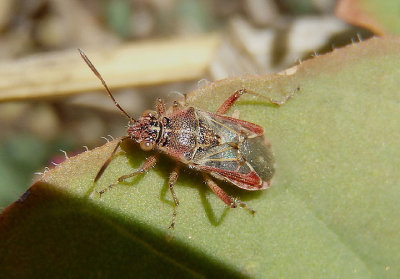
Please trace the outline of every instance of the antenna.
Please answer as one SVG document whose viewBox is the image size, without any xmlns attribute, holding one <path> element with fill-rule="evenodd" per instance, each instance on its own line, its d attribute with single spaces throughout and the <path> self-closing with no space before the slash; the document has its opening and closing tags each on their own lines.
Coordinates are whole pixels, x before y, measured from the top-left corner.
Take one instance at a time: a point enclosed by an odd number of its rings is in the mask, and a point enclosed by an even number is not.
<svg viewBox="0 0 400 279">
<path fill-rule="evenodd" d="M 113 96 L 106 83 L 100 74 L 83 51 L 82 50 L 78 48 L 78 52 L 79 51 L 81 56 L 86 63 L 93 72 L 98 78 L 101 82 L 109 95 L 114 102 L 114 103 L 118 108 L 126 117 L 130 119 L 131 122 L 135 122 L 135 119 L 130 116 L 118 103 Z"/>
</svg>

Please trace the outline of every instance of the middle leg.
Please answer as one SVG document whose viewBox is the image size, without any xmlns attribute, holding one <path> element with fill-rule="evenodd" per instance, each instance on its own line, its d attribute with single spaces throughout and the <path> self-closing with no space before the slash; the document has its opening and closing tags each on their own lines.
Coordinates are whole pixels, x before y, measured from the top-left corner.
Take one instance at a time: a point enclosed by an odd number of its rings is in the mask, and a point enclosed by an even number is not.
<svg viewBox="0 0 400 279">
<path fill-rule="evenodd" d="M 179 204 L 179 201 L 176 195 L 173 187 L 175 184 L 177 180 L 179 175 L 179 171 L 180 167 L 177 165 L 173 170 L 170 175 L 168 185 L 169 183 L 169 189 L 171 193 L 174 203 L 174 209 L 172 217 L 172 220 L 169 228 L 172 229 L 174 228 L 176 216 L 177 214 L 177 208 Z"/>
</svg>

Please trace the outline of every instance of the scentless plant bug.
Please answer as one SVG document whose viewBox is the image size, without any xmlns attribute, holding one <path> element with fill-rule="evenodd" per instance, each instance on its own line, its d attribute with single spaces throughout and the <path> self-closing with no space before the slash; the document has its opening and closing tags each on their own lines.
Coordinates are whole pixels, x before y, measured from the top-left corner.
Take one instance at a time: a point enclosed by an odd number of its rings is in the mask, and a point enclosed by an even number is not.
<svg viewBox="0 0 400 279">
<path fill-rule="evenodd" d="M 99 192 L 101 194 L 123 181 L 129 178 L 146 172 L 155 165 L 161 152 L 178 162 L 169 176 L 169 189 L 174 202 L 174 208 L 170 228 L 174 228 L 179 202 L 174 190 L 174 186 L 177 180 L 180 168 L 184 166 L 199 171 L 210 189 L 227 205 L 232 208 L 239 206 L 248 210 L 252 214 L 256 213 L 238 199 L 230 196 L 221 188 L 217 184 L 211 177 L 223 180 L 243 189 L 252 191 L 267 189 L 274 174 L 274 161 L 269 142 L 263 136 L 263 128 L 258 125 L 224 115 L 243 94 L 249 94 L 261 97 L 276 105 L 280 105 L 286 102 L 298 88 L 283 100 L 278 102 L 254 92 L 250 92 L 243 87 L 235 92 L 222 103 L 215 113 L 204 111 L 187 105 L 185 100 L 184 106 L 175 101 L 171 109 L 167 111 L 165 104 L 159 98 L 155 111 L 146 110 L 138 120 L 131 117 L 117 102 L 100 74 L 83 51 L 79 50 L 81 56 L 89 67 L 99 79 L 116 106 L 129 120 L 129 124 L 126 136 L 120 138 L 118 143 L 95 177 L 95 182 L 99 179 L 111 161 L 121 143 L 126 140 L 133 140 L 139 144 L 142 150 L 147 151 L 154 150 L 159 151 L 148 157 L 139 169 L 132 173 L 119 177 L 116 182 Z"/>
</svg>

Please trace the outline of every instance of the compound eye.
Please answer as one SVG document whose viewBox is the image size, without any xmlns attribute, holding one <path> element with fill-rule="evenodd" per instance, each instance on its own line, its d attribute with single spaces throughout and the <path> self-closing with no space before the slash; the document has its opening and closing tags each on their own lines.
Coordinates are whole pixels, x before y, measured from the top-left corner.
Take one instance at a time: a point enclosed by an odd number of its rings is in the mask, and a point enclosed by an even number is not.
<svg viewBox="0 0 400 279">
<path fill-rule="evenodd" d="M 147 117 L 147 116 L 151 117 L 156 115 L 156 112 L 152 110 L 146 110 L 142 113 L 142 117 Z"/>
<path fill-rule="evenodd" d="M 149 151 L 153 149 L 154 145 L 153 142 L 149 141 L 141 141 L 140 144 L 141 149 L 145 151 Z"/>
</svg>

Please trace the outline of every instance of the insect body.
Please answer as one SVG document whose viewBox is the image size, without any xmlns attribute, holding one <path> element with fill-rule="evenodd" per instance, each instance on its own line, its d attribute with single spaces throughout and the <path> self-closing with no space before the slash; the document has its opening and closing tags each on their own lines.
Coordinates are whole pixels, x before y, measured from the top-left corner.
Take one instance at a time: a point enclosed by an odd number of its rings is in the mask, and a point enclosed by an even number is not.
<svg viewBox="0 0 400 279">
<path fill-rule="evenodd" d="M 201 172 L 205 181 L 212 191 L 226 204 L 232 208 L 239 206 L 248 209 L 251 213 L 255 213 L 239 200 L 231 197 L 222 190 L 211 177 L 223 180 L 247 190 L 260 190 L 268 188 L 272 177 L 274 173 L 272 152 L 269 144 L 263 136 L 263 128 L 258 125 L 224 115 L 240 96 L 246 93 L 260 96 L 277 105 L 283 104 L 291 95 L 281 102 L 274 101 L 264 96 L 241 89 L 232 94 L 218 109 L 215 113 L 206 112 L 187 105 L 182 105 L 175 101 L 171 111 L 167 111 L 163 102 L 159 98 L 155 111 L 145 111 L 139 119 L 135 120 L 126 113 L 115 100 L 103 79 L 84 53 L 79 50 L 82 57 L 91 69 L 101 81 L 110 96 L 116 105 L 130 120 L 126 136 L 121 138 L 110 156 L 99 171 L 95 179 L 96 182 L 100 177 L 112 159 L 121 142 L 130 139 L 136 141 L 144 151 L 156 150 L 160 151 L 148 157 L 138 170 L 130 174 L 118 178 L 118 182 L 101 191 L 100 194 L 128 178 L 145 172 L 155 165 L 160 152 L 169 156 L 178 162 L 171 173 L 169 179 L 169 188 L 174 201 L 174 210 L 170 228 L 174 227 L 177 207 L 179 203 L 173 187 L 177 180 L 180 167 L 184 165 Z"/>
<path fill-rule="evenodd" d="M 226 180 L 239 187 L 249 190 L 258 190 L 267 188 L 273 173 L 273 168 L 271 164 L 262 170 L 259 169 L 255 170 L 260 164 L 253 166 L 248 157 L 252 155 L 250 148 L 251 142 L 260 140 L 256 138 L 263 136 L 263 131 L 260 126 L 244 121 L 228 117 L 199 110 L 192 107 L 189 107 L 184 109 L 174 112 L 168 117 L 163 118 L 165 124 L 163 129 L 163 133 L 159 136 L 160 141 L 155 143 L 160 150 L 189 166 L 191 168 L 208 173 L 218 178 Z M 261 160 L 265 160 L 264 164 L 272 158 L 269 148 L 265 147 L 264 154 L 258 156 Z"/>
</svg>

